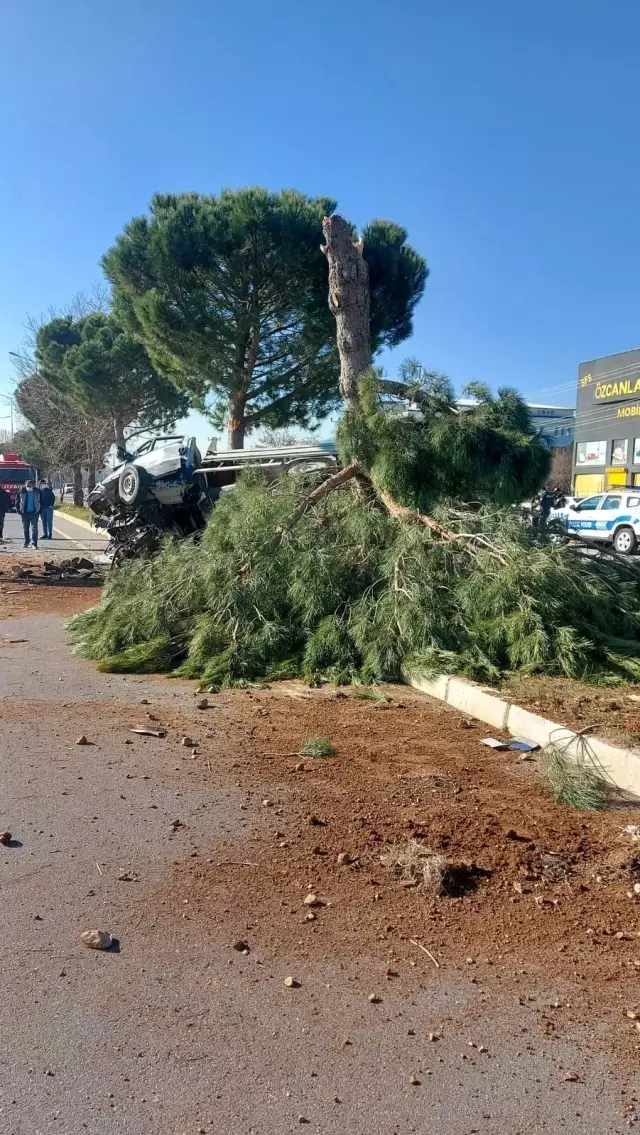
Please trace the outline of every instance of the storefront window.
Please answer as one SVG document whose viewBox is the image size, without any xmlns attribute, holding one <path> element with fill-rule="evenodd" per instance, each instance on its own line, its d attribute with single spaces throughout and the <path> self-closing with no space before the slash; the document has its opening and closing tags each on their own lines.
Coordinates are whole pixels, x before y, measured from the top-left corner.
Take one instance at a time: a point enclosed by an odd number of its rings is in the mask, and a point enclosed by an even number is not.
<svg viewBox="0 0 640 1135">
<path fill-rule="evenodd" d="M 640 438 L 634 438 L 634 451 L 633 464 L 640 464 Z"/>
<path fill-rule="evenodd" d="M 621 439 L 619 440 L 614 440 L 612 444 L 612 452 L 611 463 L 614 465 L 621 465 L 626 464 L 627 460 L 628 444 L 628 439 Z"/>
<path fill-rule="evenodd" d="M 605 440 L 599 441 L 578 442 L 576 446 L 576 461 L 577 465 L 604 465 L 606 461 L 606 452 L 607 444 Z M 638 442 L 640 445 L 640 438 Z"/>
</svg>

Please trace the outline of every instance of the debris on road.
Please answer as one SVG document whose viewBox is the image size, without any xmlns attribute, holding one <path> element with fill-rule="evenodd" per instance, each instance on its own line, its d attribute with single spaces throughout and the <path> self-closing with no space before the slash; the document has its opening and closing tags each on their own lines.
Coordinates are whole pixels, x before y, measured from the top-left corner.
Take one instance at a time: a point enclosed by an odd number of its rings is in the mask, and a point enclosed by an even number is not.
<svg viewBox="0 0 640 1135">
<path fill-rule="evenodd" d="M 91 949 L 103 951 L 109 950 L 113 943 L 112 935 L 107 931 L 95 929 L 89 929 L 81 933 L 81 940 L 85 946 Z"/>
<path fill-rule="evenodd" d="M 119 881 L 134 882 L 139 881 L 139 876 L 137 873 L 128 871 L 124 869 L 121 869 L 117 877 Z"/>
<path fill-rule="evenodd" d="M 485 746 L 495 750 L 505 750 L 509 747 L 507 741 L 502 741 L 492 737 L 487 737 L 480 740 L 480 743 Z"/>
<path fill-rule="evenodd" d="M 151 736 L 161 738 L 165 737 L 167 735 L 167 731 L 163 729 L 155 729 L 144 726 L 142 727 L 135 727 L 130 729 L 130 732 L 140 735 Z"/>
</svg>

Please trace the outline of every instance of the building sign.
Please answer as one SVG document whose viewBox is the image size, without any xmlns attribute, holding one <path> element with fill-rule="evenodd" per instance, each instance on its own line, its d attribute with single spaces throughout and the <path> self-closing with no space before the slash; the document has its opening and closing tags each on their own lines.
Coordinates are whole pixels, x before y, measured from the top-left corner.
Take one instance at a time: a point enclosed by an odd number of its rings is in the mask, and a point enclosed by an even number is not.
<svg viewBox="0 0 640 1135">
<path fill-rule="evenodd" d="M 577 465 L 604 465 L 606 462 L 606 449 L 607 445 L 606 441 L 591 441 L 587 442 L 578 442 L 576 446 L 576 461 Z"/>
<path fill-rule="evenodd" d="M 596 379 L 589 373 L 581 378 L 581 388 L 595 384 L 594 397 L 596 401 L 615 399 L 619 399 L 624 397 L 640 395 L 640 377 L 625 378 L 615 381 L 604 381 Z"/>
</svg>

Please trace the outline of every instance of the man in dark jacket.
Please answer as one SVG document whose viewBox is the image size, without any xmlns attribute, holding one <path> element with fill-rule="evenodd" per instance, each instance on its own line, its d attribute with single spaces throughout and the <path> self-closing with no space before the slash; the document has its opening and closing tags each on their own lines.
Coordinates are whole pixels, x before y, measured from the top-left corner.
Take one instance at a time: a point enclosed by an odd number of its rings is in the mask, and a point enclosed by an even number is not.
<svg viewBox="0 0 640 1135">
<path fill-rule="evenodd" d="M 40 515 L 42 523 L 42 539 L 52 539 L 52 528 L 54 511 L 55 499 L 53 491 L 49 486 L 46 481 L 42 481 L 40 485 Z"/>
<path fill-rule="evenodd" d="M 38 538 L 38 521 L 40 510 L 40 492 L 36 487 L 33 480 L 28 480 L 23 488 L 21 488 L 16 497 L 16 507 L 22 518 L 24 537 L 24 547 L 29 547 L 29 534 L 35 549 L 37 548 Z"/>
<path fill-rule="evenodd" d="M 12 503 L 11 498 L 5 489 L 0 486 L 0 542 L 3 538 L 3 530 L 5 515 L 12 507 Z"/>
</svg>

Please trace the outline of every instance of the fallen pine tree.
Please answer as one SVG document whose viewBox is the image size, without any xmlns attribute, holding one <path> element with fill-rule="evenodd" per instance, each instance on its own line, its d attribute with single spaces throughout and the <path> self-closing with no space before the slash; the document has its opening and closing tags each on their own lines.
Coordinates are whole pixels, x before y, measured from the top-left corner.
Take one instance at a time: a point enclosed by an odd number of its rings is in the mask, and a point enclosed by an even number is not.
<svg viewBox="0 0 640 1135">
<path fill-rule="evenodd" d="M 397 382 L 387 382 L 369 368 L 367 266 L 349 228 L 336 216 L 325 222 L 331 306 L 336 318 L 345 414 L 337 434 L 342 468 L 330 478 L 312 485 L 304 475 L 285 477 L 271 486 L 257 473 L 248 472 L 216 506 L 200 542 L 168 540 L 153 561 L 129 561 L 110 576 L 101 605 L 73 619 L 75 649 L 107 670 L 169 672 L 218 684 L 298 676 L 310 680 L 374 682 L 445 670 L 492 682 L 515 673 L 545 673 L 612 681 L 640 678 L 640 595 L 635 568 L 608 555 L 586 555 L 583 547 L 531 529 L 512 505 L 535 492 L 547 475 L 549 457 L 532 430 L 527 408 L 515 391 L 503 391 L 495 399 L 484 387 L 473 386 L 476 408 L 459 414 L 448 381 L 411 365 Z"/>
</svg>

